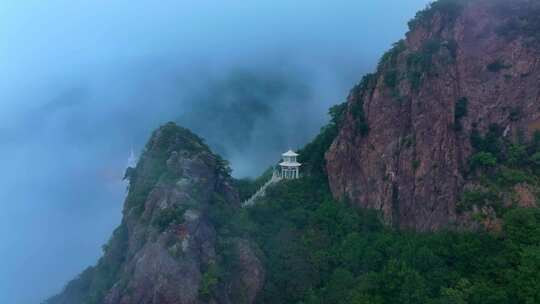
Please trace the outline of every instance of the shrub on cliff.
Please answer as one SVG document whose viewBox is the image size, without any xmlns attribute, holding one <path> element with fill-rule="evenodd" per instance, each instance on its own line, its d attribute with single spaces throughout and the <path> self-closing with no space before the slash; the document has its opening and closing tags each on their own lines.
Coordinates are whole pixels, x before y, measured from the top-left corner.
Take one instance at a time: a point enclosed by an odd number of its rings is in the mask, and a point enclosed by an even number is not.
<svg viewBox="0 0 540 304">
<path fill-rule="evenodd" d="M 314 140 L 308 144 L 302 149 L 299 152 L 300 155 L 299 160 L 303 165 L 303 174 L 317 176 L 321 178 L 326 177 L 325 170 L 326 163 L 325 158 L 325 154 L 337 135 L 342 122 L 344 118 L 347 106 L 347 102 L 342 104 L 338 104 L 330 108 L 328 113 L 330 117 L 329 123 L 321 129 L 320 133 L 316 136 Z"/>
<path fill-rule="evenodd" d="M 435 14 L 439 14 L 445 19 L 447 23 L 453 23 L 459 15 L 462 10 L 463 6 L 463 0 L 439 0 L 431 3 L 423 10 L 418 12 L 414 18 L 409 21 L 408 25 L 410 30 L 414 30 L 419 26 L 428 26 L 428 22 L 430 22 Z"/>
<path fill-rule="evenodd" d="M 462 97 L 456 102 L 454 110 L 454 128 L 457 132 L 462 130 L 461 119 L 467 115 L 468 111 L 468 100 L 466 97 Z"/>
<path fill-rule="evenodd" d="M 498 72 L 502 70 L 510 68 L 511 66 L 505 64 L 501 59 L 498 59 L 494 61 L 487 65 L 487 70 L 494 73 Z"/>
<path fill-rule="evenodd" d="M 495 167 L 497 164 L 497 159 L 492 153 L 488 152 L 480 152 L 473 155 L 470 160 L 470 165 L 472 169 L 481 168 L 485 169 L 486 168 Z"/>
<path fill-rule="evenodd" d="M 152 222 L 152 225 L 157 228 L 161 233 L 168 228 L 172 224 L 180 224 L 183 222 L 183 218 L 185 210 L 184 208 L 177 207 L 173 208 L 169 208 L 161 210 L 159 212 Z"/>
</svg>

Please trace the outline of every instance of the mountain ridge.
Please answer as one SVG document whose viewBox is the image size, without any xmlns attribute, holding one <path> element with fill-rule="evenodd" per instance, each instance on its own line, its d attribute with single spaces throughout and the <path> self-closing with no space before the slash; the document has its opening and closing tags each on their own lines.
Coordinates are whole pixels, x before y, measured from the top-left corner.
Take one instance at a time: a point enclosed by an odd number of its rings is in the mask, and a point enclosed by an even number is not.
<svg viewBox="0 0 540 304">
<path fill-rule="evenodd" d="M 388 222 L 397 227 L 425 231 L 468 225 L 468 219 L 458 214 L 456 205 L 464 188 L 471 187 L 469 158 L 477 151 L 469 137 L 475 132 L 485 136 L 491 127 L 498 125 L 507 141 L 531 141 L 540 121 L 540 60 L 537 35 L 530 35 L 531 27 L 540 28 L 540 6 L 537 1 L 477 1 L 438 1 L 420 13 L 408 24 L 411 28 L 406 39 L 398 42 L 382 58 L 376 73 L 367 76 L 354 88 L 349 96 L 343 126 L 326 156 L 331 189 L 338 198 L 346 197 L 359 206 L 381 210 Z M 522 21 L 516 25 L 517 17 Z"/>
<path fill-rule="evenodd" d="M 330 108 L 330 121 L 313 140 L 299 151 L 304 177 L 271 185 L 257 204 L 241 209 L 241 201 L 250 197 L 272 175 L 270 170 L 255 181 L 232 179 L 228 163 L 209 149 L 200 137 L 172 122 L 154 131 L 136 167 L 125 172 L 130 184 L 120 227 L 116 229 L 97 265 L 86 270 L 59 294 L 47 300 L 46 304 L 301 303 L 311 304 L 334 303 L 374 304 L 392 303 L 467 304 L 540 302 L 540 208 L 536 208 L 540 194 L 540 114 L 540 61 L 536 28 L 538 1 L 458 1 L 440 0 L 418 14 L 410 23 L 411 32 L 382 57 L 377 72 L 366 76 L 351 92 L 346 103 Z M 494 40 L 499 48 L 489 49 Z M 491 20 L 495 16 L 507 16 L 499 20 Z M 519 95 L 534 97 L 517 100 Z"/>
<path fill-rule="evenodd" d="M 90 267 L 68 285 L 63 293 L 50 299 L 47 303 L 132 303 L 136 302 L 161 303 L 193 303 L 210 301 L 219 294 L 220 303 L 236 303 L 245 298 L 250 302 L 261 287 L 264 271 L 255 253 L 255 247 L 247 240 L 238 237 L 219 240 L 219 234 L 209 217 L 209 211 L 218 201 L 228 205 L 234 210 L 240 208 L 240 199 L 237 191 L 234 187 L 227 162 L 211 152 L 201 139 L 190 131 L 168 122 L 153 133 L 136 167 L 127 169 L 126 177 L 129 181 L 129 189 L 124 206 L 122 223 L 115 231 L 109 243 L 104 246 L 104 254 L 95 267 Z M 218 284 L 215 280 L 217 264 L 222 263 L 223 255 L 217 254 L 215 249 L 224 245 L 237 260 L 226 285 Z M 208 288 L 216 288 L 215 293 L 210 293 Z M 245 292 L 238 295 L 240 289 Z M 227 244 L 217 244 L 222 241 Z"/>
</svg>

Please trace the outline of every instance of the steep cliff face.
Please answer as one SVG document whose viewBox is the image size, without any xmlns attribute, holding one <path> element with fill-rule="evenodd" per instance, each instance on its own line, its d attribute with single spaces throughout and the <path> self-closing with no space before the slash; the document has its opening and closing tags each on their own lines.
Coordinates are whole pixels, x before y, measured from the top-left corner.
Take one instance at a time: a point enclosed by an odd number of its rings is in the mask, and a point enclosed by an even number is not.
<svg viewBox="0 0 540 304">
<path fill-rule="evenodd" d="M 501 136 L 512 141 L 527 141 L 540 126 L 540 1 L 505 1 L 477 0 L 473 1 L 439 1 L 418 15 L 410 24 L 411 30 L 403 41 L 396 43 L 393 49 L 383 56 L 376 73 L 365 77 L 349 94 L 344 120 L 338 135 L 326 155 L 330 186 L 336 198 L 349 198 L 356 205 L 381 210 L 387 221 L 398 227 L 429 231 L 457 224 L 463 220 L 456 211 L 456 205 L 464 188 L 473 181 L 467 176 L 470 171 L 468 159 L 475 152 L 470 139 L 472 134 L 485 135 L 491 127 L 500 129 Z"/>
<path fill-rule="evenodd" d="M 50 300 L 49 303 L 94 303 L 117 304 L 146 303 L 158 304 L 181 303 L 252 303 L 263 283 L 264 271 L 253 246 L 249 241 L 239 238 L 221 238 L 208 214 L 215 203 L 227 204 L 232 209 L 241 207 L 237 191 L 233 188 L 227 165 L 219 156 L 213 154 L 201 140 L 189 131 L 170 123 L 155 131 L 136 168 L 129 170 L 126 177 L 130 180 L 129 192 L 125 203 L 122 223 L 106 246 L 104 256 L 97 265 L 84 272 L 78 279 L 70 283 L 62 294 Z M 234 258 L 234 264 L 227 261 Z M 227 250 L 227 257 L 222 253 Z"/>
</svg>

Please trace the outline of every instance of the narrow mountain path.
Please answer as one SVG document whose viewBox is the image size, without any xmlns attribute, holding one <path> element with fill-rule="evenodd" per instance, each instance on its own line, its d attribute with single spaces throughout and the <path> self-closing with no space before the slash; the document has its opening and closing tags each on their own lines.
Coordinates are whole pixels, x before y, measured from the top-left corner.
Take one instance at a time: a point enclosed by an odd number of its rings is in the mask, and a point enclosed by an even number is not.
<svg viewBox="0 0 540 304">
<path fill-rule="evenodd" d="M 244 208 L 249 207 L 254 205 L 258 198 L 264 197 L 265 196 L 266 190 L 269 186 L 278 182 L 282 179 L 277 172 L 274 172 L 271 179 L 266 182 L 261 188 L 247 200 L 242 203 L 242 207 Z"/>
</svg>

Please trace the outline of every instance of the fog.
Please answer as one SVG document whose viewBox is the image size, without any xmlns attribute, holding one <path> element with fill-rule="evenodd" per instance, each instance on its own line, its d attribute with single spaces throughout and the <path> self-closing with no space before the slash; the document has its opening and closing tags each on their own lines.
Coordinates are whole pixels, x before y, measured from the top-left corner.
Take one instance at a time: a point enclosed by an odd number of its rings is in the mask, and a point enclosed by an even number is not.
<svg viewBox="0 0 540 304">
<path fill-rule="evenodd" d="M 310 140 L 327 120 L 326 111 L 330 105 L 344 101 L 348 91 L 365 73 L 373 70 L 380 55 L 406 32 L 406 22 L 428 1 L 414 0 L 339 0 L 335 1 L 303 0 L 212 1 L 172 0 L 151 1 L 103 0 L 2 0 L 0 4 L 0 152 L 0 260 L 0 303 L 38 303 L 58 291 L 86 267 L 96 263 L 102 247 L 119 221 L 126 185 L 121 181 L 130 150 L 140 153 L 152 130 L 171 119 L 203 136 L 212 148 L 230 160 L 236 177 L 255 176 L 277 160 L 281 151 L 299 148 Z"/>
</svg>

